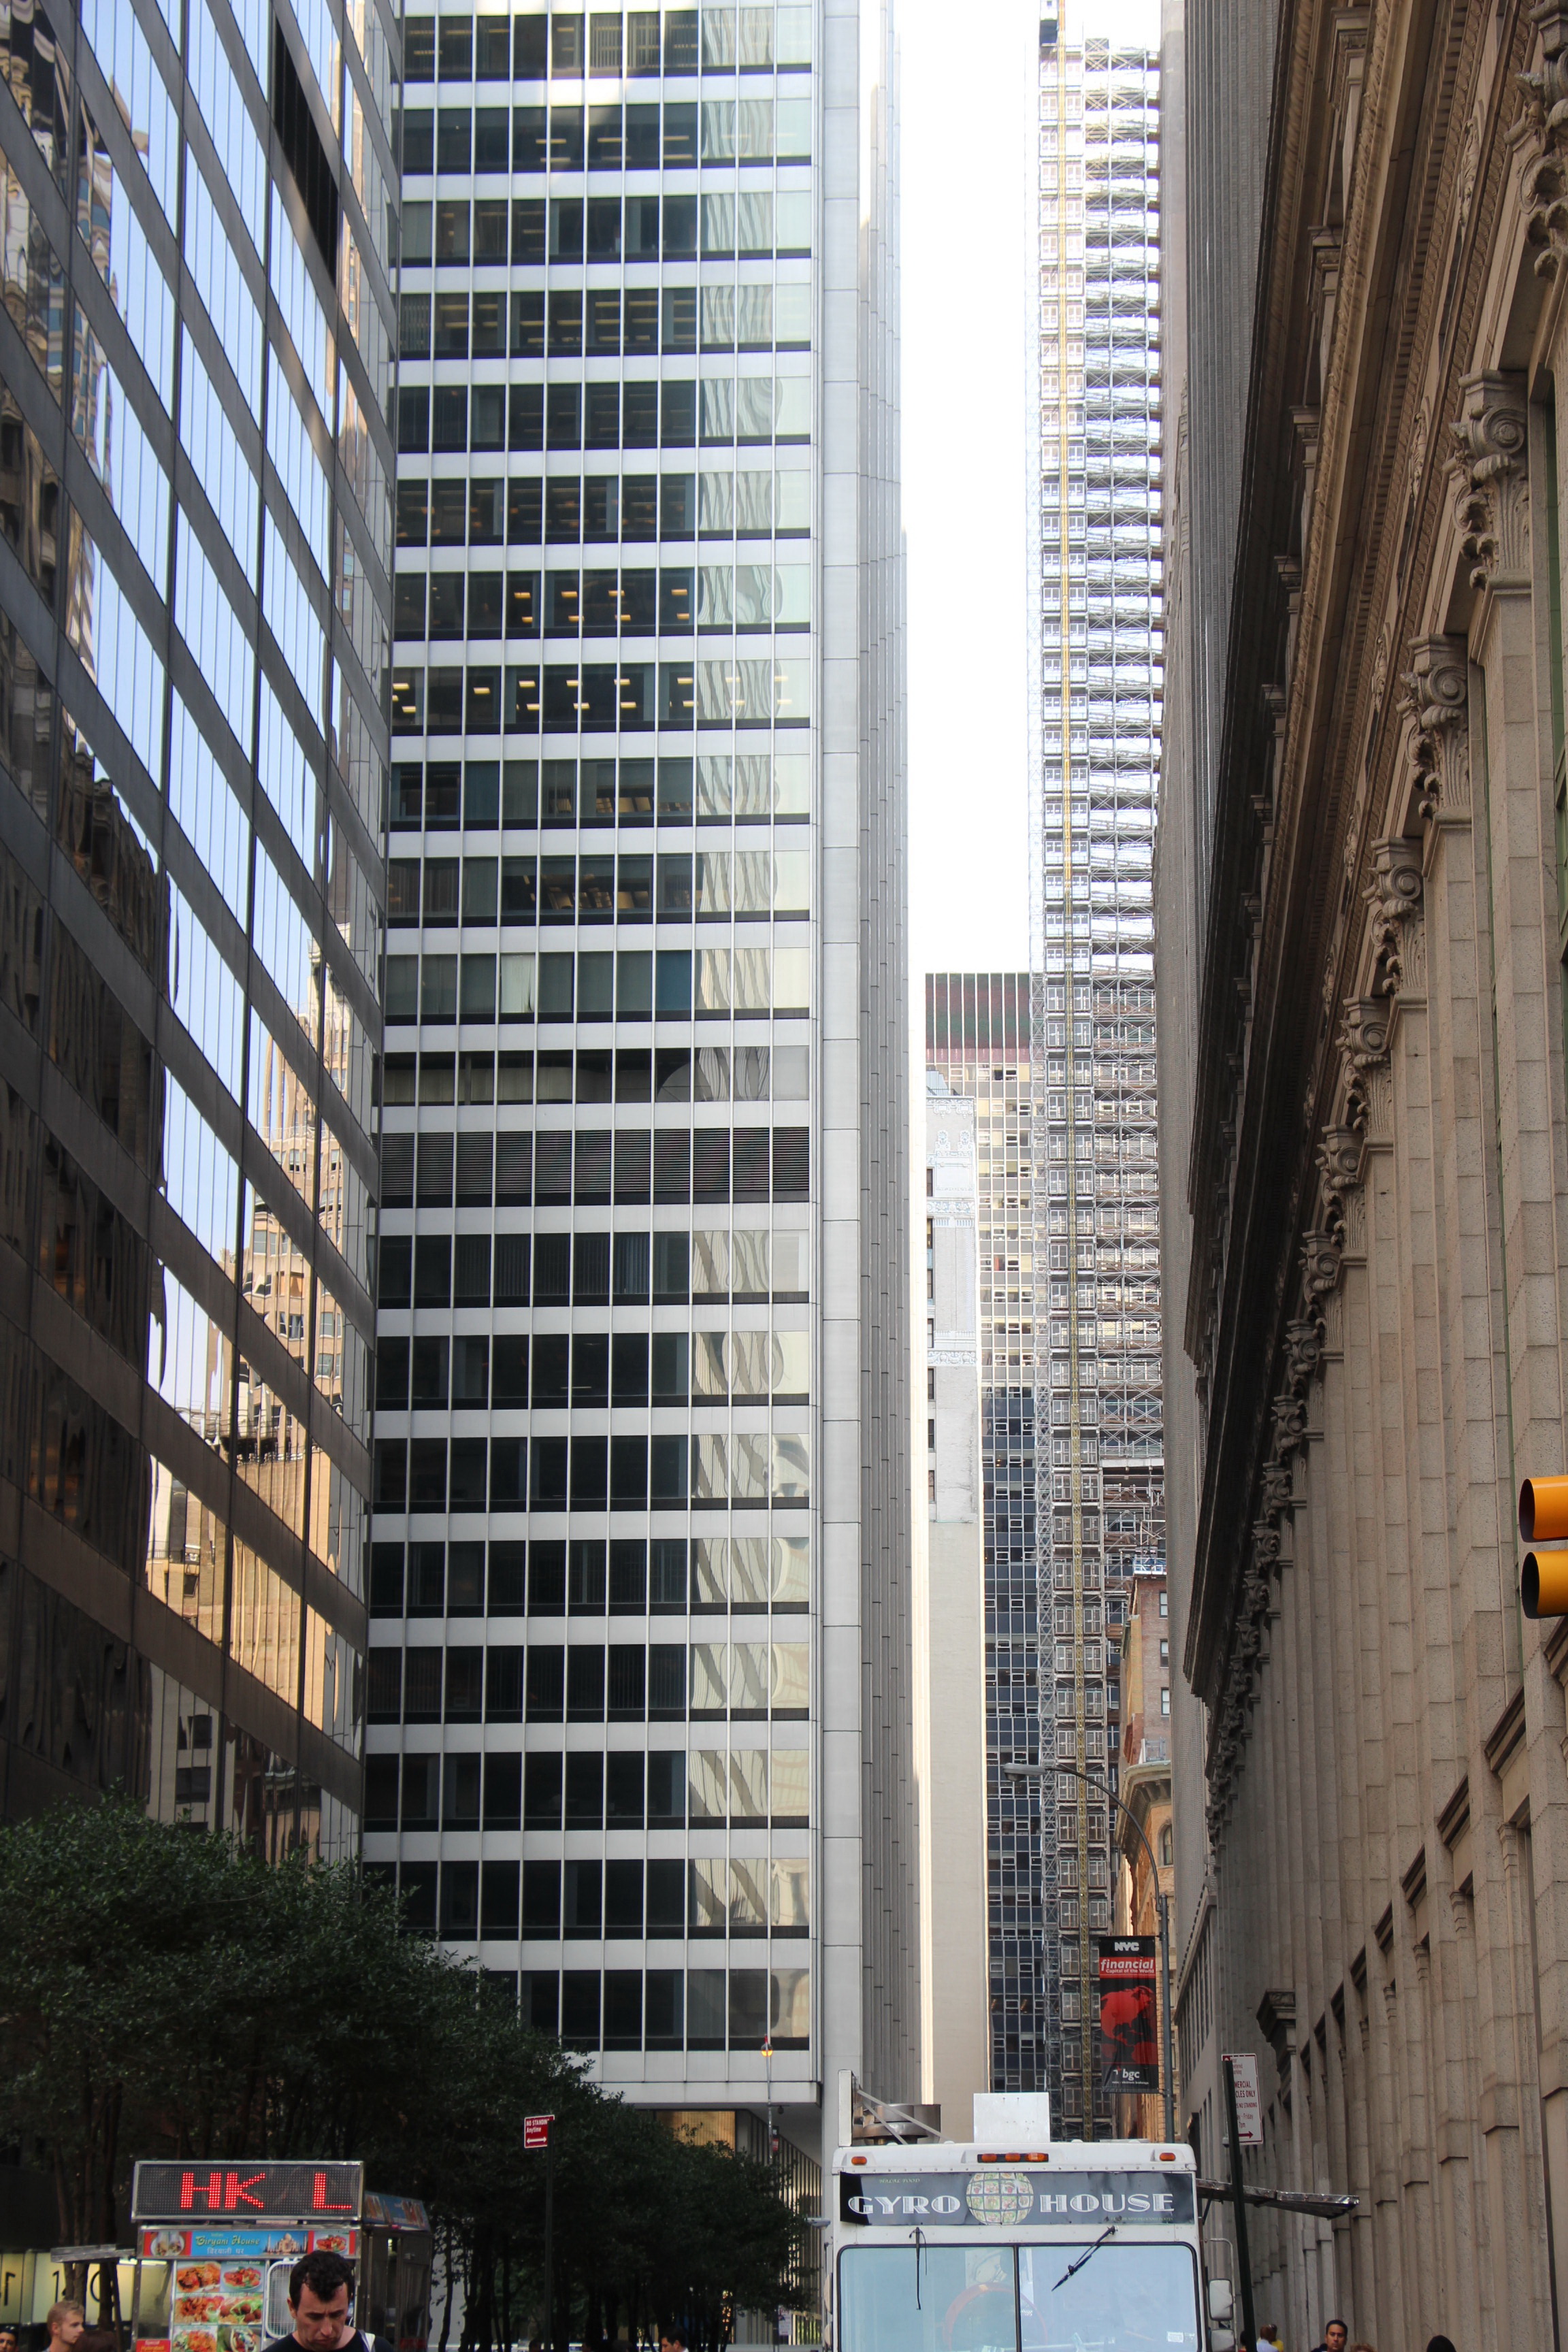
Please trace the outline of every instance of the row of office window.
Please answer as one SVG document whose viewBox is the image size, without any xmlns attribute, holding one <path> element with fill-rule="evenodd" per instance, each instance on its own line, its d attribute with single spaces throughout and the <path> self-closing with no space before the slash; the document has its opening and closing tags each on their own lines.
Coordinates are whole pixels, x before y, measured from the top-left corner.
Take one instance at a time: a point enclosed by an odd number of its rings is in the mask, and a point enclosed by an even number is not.
<svg viewBox="0 0 1568 2352">
<path fill-rule="evenodd" d="M 718 565 L 628 569 L 485 572 L 400 570 L 395 583 L 395 636 L 403 641 L 511 639 L 689 635 L 694 631 L 728 635 L 804 630 L 810 625 L 810 562 L 776 564 L 726 562 Z"/>
<path fill-rule="evenodd" d="M 395 543 L 403 548 L 639 542 L 708 538 L 805 536 L 811 528 L 811 478 L 808 467 L 781 464 L 777 468 L 711 469 L 699 474 L 481 477 L 411 475 L 398 481 Z"/>
<path fill-rule="evenodd" d="M 738 1429 L 692 1434 L 575 1434 L 572 1436 L 377 1437 L 374 1442 L 375 1507 L 377 1511 L 407 1514 L 532 1511 L 552 1513 L 742 1508 L 804 1509 L 809 1501 L 810 1439 L 805 1433 Z"/>
<path fill-rule="evenodd" d="M 413 1055 L 388 1055 L 384 1071 L 383 1099 L 390 1107 L 437 1103 L 797 1103 L 809 1099 L 809 1056 L 805 1045 L 709 1044 L 693 1047 L 640 1048 L 552 1049 L 501 1055 L 498 1086 L 497 1056 L 488 1048 L 425 1053 L 416 1072 Z M 410 1161 L 416 1139 L 393 1123 L 386 1135 L 388 1204 L 413 1198 L 420 1206 L 450 1205 L 455 1195 L 458 1205 L 492 1205 L 492 1184 L 504 1200 L 511 1180 L 503 1147 L 494 1168 L 486 1129 L 465 1129 L 457 1135 L 455 1176 L 452 1131 L 426 1127 L 417 1138 L 416 1182 Z M 468 974 L 437 972 L 437 987 L 421 995 L 416 1010 L 388 1013 L 388 1019 L 427 1025 L 496 1019 L 493 958 L 474 984 Z M 698 1013 L 725 1019 L 733 1008 L 726 1003 Z M 623 1018 L 650 1019 L 647 1009 Z"/>
<path fill-rule="evenodd" d="M 800 1230 L 744 1225 L 703 1225 L 688 1232 L 635 1230 L 500 1234 L 494 1237 L 493 1304 L 499 1307 L 676 1306 L 693 1300 L 803 1302 L 808 1297 L 808 1236 Z M 492 1304 L 492 1255 L 489 1234 L 383 1235 L 379 1244 L 381 1306 L 384 1308 L 481 1307 Z"/>
<path fill-rule="evenodd" d="M 809 1391 L 810 1337 L 805 1330 L 739 1330 L 499 1333 L 393 1335 L 384 1329 L 376 1343 L 374 1404 L 378 1412 L 531 1409 L 542 1412 L 714 1402 L 805 1403 Z"/>
<path fill-rule="evenodd" d="M 405 292 L 400 297 L 400 357 L 405 362 L 502 358 L 523 359 L 602 357 L 808 349 L 812 332 L 812 289 L 809 277 L 778 281 L 726 280 L 674 286 L 599 287 L 505 291 L 504 288 Z"/>
<path fill-rule="evenodd" d="M 534 856 L 531 852 L 496 856 L 398 858 L 388 861 L 388 925 L 433 928 L 653 919 L 679 921 L 797 916 L 809 912 L 811 852 L 793 846 L 666 852 L 629 851 Z M 758 1009 L 767 1009 L 767 995 L 758 991 Z"/>
<path fill-rule="evenodd" d="M 807 376 L 761 374 L 690 379 L 524 382 L 464 384 L 404 384 L 398 396 L 398 449 L 405 455 L 668 447 L 805 441 L 809 437 L 811 386 Z"/>
<path fill-rule="evenodd" d="M 495 1133 L 494 1191 L 496 1206 L 719 1205 L 805 1201 L 808 1196 L 808 1128 L 724 1128 L 503 1129 Z M 450 1133 L 437 1138 L 436 1150 L 418 1152 L 418 1168 L 432 1171 L 429 1193 L 416 1191 L 416 1145 L 428 1139 L 394 1130 L 386 1139 L 382 1204 L 387 1209 L 448 1206 L 453 1161 Z M 458 1181 L 484 1187 L 487 1157 L 478 1153 L 478 1177 L 468 1177 L 468 1137 L 457 1136 Z M 392 1279 L 390 1238 L 380 1249 L 384 1281 Z M 489 1205 L 477 1197 L 469 1202 L 458 1191 L 457 1205 Z M 381 1304 L 394 1303 L 384 1288 Z"/>
<path fill-rule="evenodd" d="M 464 830 L 471 832 L 652 823 L 685 825 L 805 818 L 809 809 L 809 753 L 704 751 L 692 758 L 574 760 L 395 762 L 387 827 L 393 832 Z"/>
<path fill-rule="evenodd" d="M 810 719 L 811 658 L 808 651 L 762 654 L 667 662 L 629 661 L 515 665 L 395 665 L 392 674 L 393 735 L 521 735 L 692 730 L 698 727 L 805 727 Z"/>
<path fill-rule="evenodd" d="M 652 1538 L 498 1540 L 419 1541 L 407 1545 L 380 1541 L 372 1546 L 369 1609 L 372 1618 L 520 1617 L 544 1618 L 747 1613 L 805 1614 L 809 1602 L 809 1538 L 777 1532 L 770 1537 L 742 1535 Z M 586 1773 L 597 1768 L 586 1758 L 576 1769 Z"/>
<path fill-rule="evenodd" d="M 810 2042 L 810 1988 L 808 1969 L 754 1969 L 533 1970 L 483 1972 L 487 1991 L 517 2011 L 525 2024 L 578 2052 L 759 2052 L 766 2039 L 775 2050 L 806 2050 Z M 462 1942 L 481 1935 L 479 1870 L 502 1866 L 454 1862 L 442 1865 L 443 1900 L 437 1908 L 437 1864 L 410 1860 L 400 1866 L 373 1862 L 367 1868 L 400 1884 L 409 1929 Z M 510 1912 L 503 1887 L 492 1916 L 504 1921 Z"/>
<path fill-rule="evenodd" d="M 425 1752 L 410 1750 L 369 1759 L 375 1777 L 365 1826 L 384 1829 L 572 1832 L 713 1827 L 790 1829 L 808 1827 L 809 1752 L 805 1748 L 719 1747 L 706 1749 L 559 1749 Z"/>
<path fill-rule="evenodd" d="M 809 1712 L 809 1646 L 805 1642 L 595 1643 L 462 1643 L 448 1640 L 443 1646 L 372 1647 L 367 1655 L 366 1720 L 373 1724 L 649 1723 L 688 1721 L 805 1721 Z"/>
<path fill-rule="evenodd" d="M 405 17 L 405 79 L 440 81 L 569 79 L 696 74 L 700 71 L 754 70 L 810 65 L 811 8 L 795 4 L 660 10 L 572 12 Z"/>
<path fill-rule="evenodd" d="M 479 106 L 457 105 L 405 109 L 401 122 L 404 179 L 439 174 L 474 174 L 692 169 L 698 166 L 809 163 L 813 108 L 810 97 L 780 95 L 632 104 Z"/>
<path fill-rule="evenodd" d="M 521 1891 L 521 1927 L 523 1939 L 803 1937 L 810 1932 L 808 1865 L 802 1857 L 694 1859 L 621 1857 L 532 1858 L 518 1864 L 489 1862 L 482 1933 L 490 1939 L 517 1940 L 519 1918 L 515 1895 Z"/>
<path fill-rule="evenodd" d="M 411 268 L 604 264 L 622 260 L 647 261 L 808 256 L 812 243 L 814 199 L 809 189 L 751 187 L 686 195 L 648 194 L 556 197 L 445 197 L 405 204 L 402 218 L 404 278 Z"/>
</svg>

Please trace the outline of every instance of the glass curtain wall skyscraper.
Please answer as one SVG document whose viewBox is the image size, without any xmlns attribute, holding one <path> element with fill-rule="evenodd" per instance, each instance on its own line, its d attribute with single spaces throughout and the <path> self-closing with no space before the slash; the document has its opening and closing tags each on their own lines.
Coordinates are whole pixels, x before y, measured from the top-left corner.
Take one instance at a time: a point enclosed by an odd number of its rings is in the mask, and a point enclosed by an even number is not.
<svg viewBox="0 0 1568 2352">
<path fill-rule="evenodd" d="M 0 1654 L 7 1662 L 0 1811 L 123 1783 L 171 1818 L 237 1831 L 264 1849 L 352 1850 L 360 1790 L 373 1225 L 378 1185 L 373 1131 L 391 604 L 393 112 L 400 35 L 378 0 L 310 4 L 34 0 L 0 16 L 0 166 L 5 283 L 0 331 L 0 1064 L 5 1210 L 0 1233 Z"/>
<path fill-rule="evenodd" d="M 1161 683 L 1158 58 L 1045 22 L 1040 46 L 1037 417 L 1038 563 L 1031 568 L 1033 864 L 1035 1265 L 1044 1276 L 1047 1313 L 1037 1326 L 1037 1460 L 1040 1544 L 1041 1758 L 1074 1767 L 1037 1784 L 1049 1969 L 1047 2071 L 1063 2131 L 1109 2129 L 1089 1989 L 1094 1934 L 1111 1929 L 1112 1852 L 1106 1795 L 1117 1783 L 1117 1645 L 1135 1561 L 1163 1556 L 1152 865 Z"/>
<path fill-rule="evenodd" d="M 816 2084 L 848 2066 L 875 2089 L 915 2094 L 914 1852 L 909 1815 L 907 1082 L 902 966 L 902 673 L 889 28 L 883 19 L 767 5 L 430 15 L 407 18 L 394 728 L 366 1857 L 398 1878 L 414 1918 L 509 1981 L 531 2023 L 595 2054 L 605 2079 L 673 2108 L 775 2105 L 814 2133 Z"/>
</svg>

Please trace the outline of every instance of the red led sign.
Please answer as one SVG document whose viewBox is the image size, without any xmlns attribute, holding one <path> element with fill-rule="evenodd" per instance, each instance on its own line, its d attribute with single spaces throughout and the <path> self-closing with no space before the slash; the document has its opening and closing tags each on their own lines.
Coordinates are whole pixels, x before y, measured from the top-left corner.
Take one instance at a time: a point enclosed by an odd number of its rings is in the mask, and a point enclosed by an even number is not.
<svg viewBox="0 0 1568 2352">
<path fill-rule="evenodd" d="M 321 2160 L 313 2162 L 250 2161 L 237 2164 L 142 2162 L 135 2166 L 132 2206 L 132 2220 L 149 2221 L 217 2219 L 264 2223 L 323 2219 L 359 2219 L 363 2202 L 363 2168 L 360 2164 Z"/>
</svg>

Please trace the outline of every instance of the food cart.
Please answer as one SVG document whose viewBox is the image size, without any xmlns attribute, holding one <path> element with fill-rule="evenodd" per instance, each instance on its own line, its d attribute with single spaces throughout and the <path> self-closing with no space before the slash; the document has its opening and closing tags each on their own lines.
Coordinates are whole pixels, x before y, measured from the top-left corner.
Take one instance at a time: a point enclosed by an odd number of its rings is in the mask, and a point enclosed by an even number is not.
<svg viewBox="0 0 1568 2352">
<path fill-rule="evenodd" d="M 293 2263 L 310 2251 L 342 2254 L 355 2268 L 354 2323 L 369 2338 L 384 2338 L 398 2352 L 426 2352 L 432 2243 L 429 2218 L 419 2200 L 364 2190 L 363 2166 L 355 2162 L 139 2162 L 134 2168 L 132 2208 L 136 2243 L 131 2324 L 136 2352 L 261 2352 L 265 2342 L 291 2333 L 287 2288 Z"/>
</svg>

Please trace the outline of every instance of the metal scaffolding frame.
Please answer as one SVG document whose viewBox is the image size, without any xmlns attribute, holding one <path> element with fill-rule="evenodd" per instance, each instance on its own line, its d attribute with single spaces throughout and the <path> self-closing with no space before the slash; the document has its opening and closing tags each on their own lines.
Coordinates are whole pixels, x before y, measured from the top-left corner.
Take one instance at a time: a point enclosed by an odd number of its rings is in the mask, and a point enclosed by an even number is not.
<svg viewBox="0 0 1568 2352">
<path fill-rule="evenodd" d="M 1032 1127 L 1038 1160 L 1033 1223 L 1040 1753 L 1117 1784 L 1120 1728 L 1111 1703 L 1113 1652 L 1138 1564 L 1163 1559 L 1152 868 L 1160 709 L 1158 57 L 1046 29 L 1040 47 L 1038 268 L 1031 320 L 1031 807 Z M 1089 1938 L 1112 1926 L 1113 1858 L 1107 1802 L 1066 1771 L 1038 1784 L 1047 1992 L 1046 2076 L 1066 2131 L 1110 2130 L 1110 2100 L 1097 2089 Z"/>
</svg>

